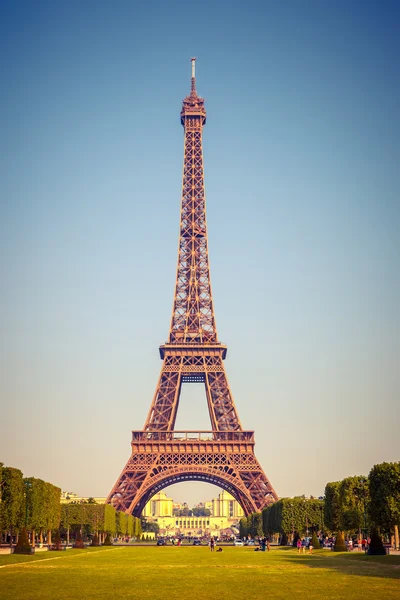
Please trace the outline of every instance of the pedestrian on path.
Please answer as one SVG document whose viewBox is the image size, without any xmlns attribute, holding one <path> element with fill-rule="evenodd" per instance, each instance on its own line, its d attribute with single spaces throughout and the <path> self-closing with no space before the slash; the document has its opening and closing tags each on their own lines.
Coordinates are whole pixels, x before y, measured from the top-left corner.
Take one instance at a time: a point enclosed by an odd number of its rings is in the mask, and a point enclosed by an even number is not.
<svg viewBox="0 0 400 600">
<path fill-rule="evenodd" d="M 302 540 L 301 542 L 300 536 L 297 541 L 297 546 L 298 552 L 300 555 L 301 551 L 302 545 Z"/>
</svg>

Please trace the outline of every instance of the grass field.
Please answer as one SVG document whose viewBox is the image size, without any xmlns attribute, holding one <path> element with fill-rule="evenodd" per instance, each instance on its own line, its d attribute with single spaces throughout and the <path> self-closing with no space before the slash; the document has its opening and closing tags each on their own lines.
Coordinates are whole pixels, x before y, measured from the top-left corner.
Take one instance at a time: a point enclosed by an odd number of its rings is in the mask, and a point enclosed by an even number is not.
<svg viewBox="0 0 400 600">
<path fill-rule="evenodd" d="M 256 552 L 248 547 L 224 547 L 222 553 L 211 553 L 207 547 L 138 547 L 90 548 L 86 550 L 70 550 L 60 553 L 42 553 L 32 556 L 0 555 L 0 600 L 83 599 L 125 599 L 180 600 L 187 599 L 202 600 L 263 599 L 268 597 L 275 600 L 301 598 L 305 600 L 382 600 L 400 600 L 400 556 L 368 557 L 361 553 L 335 554 L 328 551 L 318 551 L 313 555 L 298 555 L 296 550 L 275 548 L 268 553 Z"/>
</svg>

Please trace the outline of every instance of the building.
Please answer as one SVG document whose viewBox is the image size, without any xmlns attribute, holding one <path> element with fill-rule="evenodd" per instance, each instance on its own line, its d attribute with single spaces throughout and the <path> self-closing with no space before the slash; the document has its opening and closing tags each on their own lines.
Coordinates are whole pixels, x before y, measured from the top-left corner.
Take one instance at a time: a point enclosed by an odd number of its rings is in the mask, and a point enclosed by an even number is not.
<svg viewBox="0 0 400 600">
<path fill-rule="evenodd" d="M 66 492 L 62 491 L 60 501 L 62 504 L 71 503 L 79 503 L 83 502 L 86 503 L 89 499 L 94 502 L 98 504 L 104 504 L 106 500 L 106 497 L 81 497 L 74 493 L 70 492 Z"/>
<path fill-rule="evenodd" d="M 208 535 L 219 536 L 223 529 L 225 535 L 229 535 L 229 530 L 237 524 L 240 518 L 244 516 L 243 510 L 233 496 L 227 492 L 223 491 L 216 498 L 209 502 L 201 503 L 201 508 L 208 508 L 211 512 L 211 516 L 180 516 L 174 515 L 174 508 L 187 508 L 186 503 L 180 505 L 174 504 L 172 499 L 167 497 L 164 492 L 160 492 L 154 495 L 151 500 L 147 503 L 142 513 L 143 518 L 158 523 L 161 535 L 184 535 L 201 536 Z"/>
<path fill-rule="evenodd" d="M 204 503 L 212 505 L 211 512 L 214 517 L 226 517 L 228 521 L 232 521 L 236 522 L 245 515 L 244 514 L 243 510 L 237 501 L 233 497 L 231 494 L 223 490 L 218 496 L 209 503 Z"/>
</svg>

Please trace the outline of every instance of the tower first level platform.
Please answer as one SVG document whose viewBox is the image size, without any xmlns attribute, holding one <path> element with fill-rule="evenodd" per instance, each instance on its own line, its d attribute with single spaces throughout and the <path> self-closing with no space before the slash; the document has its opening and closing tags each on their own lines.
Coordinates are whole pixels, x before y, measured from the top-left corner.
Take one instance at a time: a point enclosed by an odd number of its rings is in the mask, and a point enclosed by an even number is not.
<svg viewBox="0 0 400 600">
<path fill-rule="evenodd" d="M 247 514 L 261 510 L 265 505 L 274 501 L 276 496 L 254 454 L 254 431 L 150 431 L 140 430 L 132 432 L 132 454 L 122 473 L 113 495 L 113 503 L 117 510 L 123 510 L 138 516 L 149 499 L 157 492 L 174 483 L 192 480 L 204 481 L 221 487 L 232 494 Z"/>
</svg>

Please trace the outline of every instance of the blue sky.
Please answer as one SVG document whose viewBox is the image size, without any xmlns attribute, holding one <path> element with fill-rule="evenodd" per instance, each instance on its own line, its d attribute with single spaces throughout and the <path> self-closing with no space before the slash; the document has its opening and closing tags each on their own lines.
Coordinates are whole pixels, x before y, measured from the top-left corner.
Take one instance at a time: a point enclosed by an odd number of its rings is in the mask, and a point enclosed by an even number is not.
<svg viewBox="0 0 400 600">
<path fill-rule="evenodd" d="M 397 2 L 332 2 L 287 0 L 283 2 L 204 2 L 200 5 L 177 2 L 16 2 L 3 4 L 1 17 L 0 262 L 1 291 L 0 460 L 82 495 L 107 495 L 130 454 L 130 430 L 143 427 L 161 366 L 157 347 L 167 339 L 174 289 L 184 134 L 179 121 L 181 102 L 190 89 L 190 56 L 197 56 L 197 88 L 206 101 L 207 125 L 203 132 L 211 274 L 219 337 L 228 345 L 227 373 L 243 427 L 256 430 L 256 454 L 279 495 L 321 494 L 327 481 L 364 473 L 376 462 L 399 460 L 399 307 L 400 303 L 399 114 L 399 10 Z M 209 428 L 204 392 L 195 385 L 184 387 L 177 428 Z M 204 484 L 175 485 L 173 498 L 193 502 L 215 494 Z"/>
</svg>

